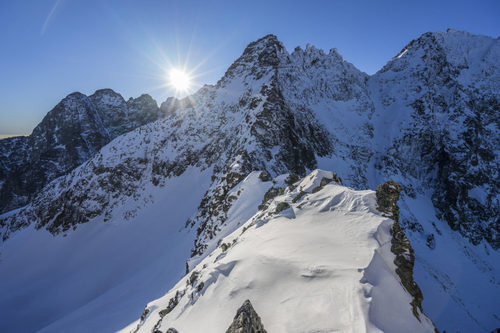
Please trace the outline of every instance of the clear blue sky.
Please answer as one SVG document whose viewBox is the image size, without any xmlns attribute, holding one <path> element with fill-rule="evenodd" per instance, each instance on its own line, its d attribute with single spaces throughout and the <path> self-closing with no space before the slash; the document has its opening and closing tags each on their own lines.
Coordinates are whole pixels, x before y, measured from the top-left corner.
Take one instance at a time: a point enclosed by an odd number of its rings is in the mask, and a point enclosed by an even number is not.
<svg viewBox="0 0 500 333">
<path fill-rule="evenodd" d="M 421 1 L 389 0 L 345 1 L 248 1 L 214 1 L 84 0 L 28 0 L 22 1 L 0 0 L 0 134 L 29 134 L 46 113 L 66 95 L 77 90 L 88 95 L 101 88 L 112 88 L 127 99 L 148 92 L 160 103 L 174 93 L 164 86 L 166 69 L 171 65 L 186 64 L 188 69 L 196 68 L 197 83 L 215 83 L 249 43 L 268 33 L 276 34 L 290 52 L 297 45 L 304 46 L 309 43 L 323 49 L 337 48 L 344 58 L 369 74 L 374 73 L 413 39 L 428 31 L 442 31 L 452 28 L 495 37 L 500 36 L 500 0 L 453 1 L 443 0 Z"/>
</svg>

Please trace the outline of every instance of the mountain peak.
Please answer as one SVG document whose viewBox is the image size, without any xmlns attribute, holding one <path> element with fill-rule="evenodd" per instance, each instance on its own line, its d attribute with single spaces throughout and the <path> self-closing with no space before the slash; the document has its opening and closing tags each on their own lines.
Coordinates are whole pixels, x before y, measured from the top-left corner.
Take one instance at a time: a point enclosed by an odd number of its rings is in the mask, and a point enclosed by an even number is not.
<svg viewBox="0 0 500 333">
<path fill-rule="evenodd" d="M 409 67 L 432 68 L 439 68 L 446 66 L 452 69 L 458 74 L 460 71 L 474 68 L 477 73 L 482 71 L 491 72 L 496 71 L 494 68 L 499 59 L 500 43 L 492 37 L 473 34 L 468 32 L 451 29 L 447 29 L 446 32 L 427 32 L 423 34 L 409 43 L 379 71 L 383 73 L 389 70 L 397 72 Z"/>
<path fill-rule="evenodd" d="M 259 64 L 262 65 L 276 65 L 276 56 L 280 53 L 286 52 L 284 45 L 280 42 L 276 36 L 272 34 L 269 34 L 249 44 L 244 51 L 242 57 L 249 56 L 258 56 Z"/>
<path fill-rule="evenodd" d="M 487 37 L 452 31 L 425 33 L 386 66 L 387 70 L 368 77 L 336 53 L 306 45 L 289 54 L 275 35 L 267 35 L 247 45 L 217 86 L 205 86 L 185 99 L 168 98 L 159 108 L 147 94 L 120 104 L 121 96 L 105 88 L 88 97 L 78 92 L 57 107 L 30 138 L 0 147 L 0 202 L 20 209 L 0 215 L 1 250 L 0 283 L 7 292 L 0 302 L 0 325 L 10 331 L 90 331 L 96 327 L 103 331 L 117 331 L 149 302 L 153 291 L 175 286 L 162 298 L 147 305 L 141 317 L 122 331 L 127 332 L 177 331 L 182 332 L 224 332 L 233 321 L 236 333 L 257 312 L 268 331 L 286 331 L 290 326 L 302 331 L 363 330 L 434 332 L 421 309 L 426 310 L 441 330 L 488 331 L 499 327 L 494 308 L 500 308 L 499 267 L 500 231 L 498 227 L 498 131 L 500 42 Z M 384 209 L 372 188 L 387 179 L 395 179 L 403 189 L 397 211 Z M 50 284 L 40 284 L 34 277 L 50 272 Z M 80 295 L 94 295 L 96 288 L 103 292 L 90 303 Z M 132 288 L 137 291 L 123 303 L 122 292 Z M 103 275 L 102 264 L 112 262 L 113 270 Z M 482 285 L 480 292 L 467 292 L 468 285 Z M 185 266 L 190 275 L 177 282 Z M 418 270 L 414 280 L 409 273 L 415 266 Z M 394 226 L 387 215 L 400 218 Z M 427 304 L 446 304 L 444 308 Z M 309 171 L 320 168 L 334 171 Z"/>
<path fill-rule="evenodd" d="M 278 45 L 282 46 L 282 44 L 278 39 L 276 35 L 272 34 L 268 34 L 249 44 L 246 49 L 252 49 L 258 47 L 268 47 L 274 45 Z"/>
<path fill-rule="evenodd" d="M 118 93 L 113 90 L 109 88 L 102 88 L 104 89 L 99 89 L 95 91 L 93 95 L 119 95 Z"/>
<path fill-rule="evenodd" d="M 74 92 L 67 95 L 67 96 L 63 98 L 61 102 L 64 101 L 68 100 L 83 99 L 89 97 L 84 94 L 80 92 Z"/>
<path fill-rule="evenodd" d="M 244 77 L 251 75 L 257 80 L 261 78 L 272 69 L 277 68 L 283 58 L 287 58 L 288 54 L 284 46 L 275 35 L 269 34 L 249 44 L 245 49 L 240 57 L 229 67 L 224 76 L 218 83 L 218 86 L 222 86 L 228 83 L 233 77 L 238 76 Z"/>
<path fill-rule="evenodd" d="M 130 110 L 128 111 L 132 112 L 140 110 L 149 110 L 149 113 L 155 114 L 160 112 L 160 110 L 157 103 L 155 99 L 153 98 L 148 94 L 142 94 L 142 95 L 136 98 L 129 98 L 129 99 L 126 103 Z M 151 121 L 153 120 L 152 118 Z"/>
<path fill-rule="evenodd" d="M 91 100 L 95 103 L 102 104 L 112 107 L 120 106 L 126 103 L 125 102 L 125 101 L 121 95 L 113 90 L 108 88 L 104 89 L 100 89 L 96 91 L 93 95 L 89 96 Z"/>
</svg>

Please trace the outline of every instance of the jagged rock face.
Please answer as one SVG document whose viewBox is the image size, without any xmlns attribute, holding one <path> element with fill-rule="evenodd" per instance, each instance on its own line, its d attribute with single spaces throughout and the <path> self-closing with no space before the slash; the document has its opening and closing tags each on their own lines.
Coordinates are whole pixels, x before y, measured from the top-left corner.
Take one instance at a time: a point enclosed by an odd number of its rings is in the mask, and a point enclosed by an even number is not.
<svg viewBox="0 0 500 333">
<path fill-rule="evenodd" d="M 99 149 L 116 137 L 137 127 L 157 119 L 161 115 L 155 101 L 146 94 L 136 99 L 131 99 L 126 103 L 120 95 L 109 89 L 103 89 L 88 97 L 80 93 L 74 93 L 69 95 L 47 114 L 29 137 L 9 138 L 0 141 L 0 151 L 3 158 L 0 167 L 0 212 L 4 212 L 26 204 L 39 191 L 50 181 L 70 171 L 96 154 Z"/>
<path fill-rule="evenodd" d="M 28 137 L 24 156 L 16 165 L 11 168 L 6 176 L 6 182 L 1 190 L 1 211 L 6 211 L 27 203 L 28 199 L 48 182 L 80 164 L 97 152 L 99 148 L 110 141 L 110 136 L 104 129 L 101 118 L 95 107 L 91 104 L 88 98 L 82 94 L 75 93 L 68 96 L 53 109 L 34 130 L 32 134 Z"/>
<path fill-rule="evenodd" d="M 269 35 L 249 45 L 216 86 L 206 86 L 190 97 L 182 100 L 170 98 L 160 107 L 166 118 L 121 138 L 72 175 L 50 186 L 34 200 L 34 206 L 3 219 L 2 226 L 23 225 L 33 222 L 57 232 L 100 215 L 110 216 L 114 207 L 129 197 L 141 198 L 140 192 L 149 182 L 160 187 L 166 178 L 181 174 L 190 166 L 213 169 L 213 182 L 195 215 L 186 224 L 199 230 L 192 255 L 200 255 L 206 247 L 206 241 L 214 238 L 223 225 L 232 200 L 227 193 L 252 170 L 265 170 L 273 175 L 289 172 L 301 175 L 317 166 L 336 170 L 346 185 L 363 188 L 391 177 L 399 180 L 406 194 L 412 195 L 416 188 L 435 188 L 433 202 L 450 225 L 475 242 L 485 239 L 498 248 L 498 143 L 498 121 L 495 113 L 499 104 L 498 81 L 498 40 L 452 32 L 445 34 L 426 34 L 410 44 L 378 73 L 370 77 L 356 69 L 333 50 L 327 54 L 312 47 L 298 48 L 290 55 L 274 35 Z M 91 104 L 101 104 L 101 123 L 118 133 L 116 122 L 121 116 L 134 123 L 134 107 L 140 105 L 143 110 L 155 110 L 155 103 L 145 96 L 127 102 L 108 91 L 99 91 L 89 98 Z M 143 119 L 154 119 L 154 112 L 145 111 Z M 54 221 L 63 201 L 64 209 Z M 81 202 L 99 203 L 82 207 Z M 53 209 L 36 208 L 42 204 Z M 467 47 L 460 46 L 466 40 Z"/>
<path fill-rule="evenodd" d="M 176 329 L 172 328 L 170 328 L 165 332 L 168 333 L 179 333 Z"/>
<path fill-rule="evenodd" d="M 38 195 L 31 197 L 22 181 L 7 184 L 19 164 L 31 155 L 32 138 L 13 138 L 0 141 L 1 170 L 0 186 L 14 189 L 12 196 L 0 202 L 15 207 L 31 202 L 26 208 L 0 216 L 1 231 L 4 241 L 13 232 L 32 223 L 57 235 L 88 221 L 127 220 L 151 202 L 150 189 L 163 191 L 166 179 L 180 175 L 190 168 L 212 174 L 212 182 L 198 208 L 186 225 L 197 230 L 191 261 L 196 263 L 218 239 L 237 195 L 231 191 L 253 170 L 265 171 L 268 181 L 278 174 L 291 173 L 300 175 L 316 167 L 335 171 L 347 186 L 358 188 L 374 187 L 388 179 L 396 179 L 402 187 L 400 206 L 415 197 L 431 200 L 438 213 L 437 223 L 448 223 L 475 244 L 484 240 L 498 250 L 499 214 L 499 123 L 497 115 L 500 105 L 499 79 L 500 48 L 498 40 L 451 31 L 445 34 L 426 34 L 411 43 L 376 75 L 368 76 L 347 63 L 333 50 L 327 54 L 312 47 L 300 48 L 289 54 L 275 36 L 269 35 L 251 44 L 215 86 L 205 86 L 193 95 L 181 100 L 170 98 L 160 106 L 162 118 L 118 137 L 103 147 L 112 137 L 129 130 L 129 124 L 155 119 L 155 103 L 147 96 L 125 102 L 121 97 L 103 90 L 92 96 L 71 96 L 69 106 L 61 105 L 62 116 L 66 109 L 81 113 L 86 122 L 69 127 L 89 134 L 74 136 L 73 153 L 59 153 L 55 145 L 60 143 L 57 119 L 49 119 L 40 132 L 36 155 L 44 163 L 60 163 L 44 169 L 38 189 L 60 172 L 74 171 L 47 184 Z M 405 286 L 414 298 L 414 311 L 418 313 L 421 299 L 407 274 L 413 267 L 413 257 L 407 236 L 413 241 L 424 228 L 411 219 L 412 211 L 402 207 L 399 223 L 392 231 L 401 281 L 410 281 Z M 450 300 L 462 306 L 462 298 L 447 283 L 454 280 L 443 274 L 443 287 Z M 489 290 L 493 290 L 497 284 L 493 269 L 479 262 L 480 269 L 492 271 Z M 384 209 L 393 214 L 397 197 L 394 192 Z M 430 279 L 438 279 L 439 265 L 428 265 Z M 433 235 L 426 236 L 427 247 L 440 249 Z M 70 154 L 83 160 L 95 155 L 75 169 Z M 306 193 L 299 191 L 292 204 L 300 202 Z M 121 128 L 118 123 L 121 117 L 127 121 Z M 314 190 L 321 192 L 324 185 L 320 183 Z M 283 215 L 290 211 L 282 204 Z M 132 110 L 145 110 L 142 115 Z"/>
<path fill-rule="evenodd" d="M 39 227 L 46 227 L 53 232 L 58 232 L 102 214 L 108 215 L 115 204 L 129 195 L 137 195 L 134 191 L 150 182 L 160 187 L 166 178 L 181 174 L 190 166 L 213 169 L 213 184 L 201 204 L 198 213 L 187 224 L 198 228 L 199 234 L 193 254 L 200 254 L 203 250 L 205 240 L 212 239 L 225 219 L 229 202 L 227 193 L 252 170 L 266 170 L 274 175 L 291 171 L 297 174 L 303 174 L 317 165 L 316 157 L 331 154 L 333 150 L 332 141 L 328 132 L 318 121 L 311 110 L 304 107 L 290 107 L 282 93 L 277 67 L 290 62 L 288 54 L 274 36 L 268 36 L 250 46 L 228 71 L 215 87 L 206 86 L 189 98 L 182 100 L 170 99 L 160 107 L 166 113 L 165 119 L 145 127 L 116 141 L 104 154 L 99 153 L 93 160 L 85 164 L 72 175 L 45 189 L 43 194 L 35 199 L 36 204 L 20 214 L 34 219 Z M 103 99 L 100 92 L 94 99 L 110 105 L 106 112 L 124 103 L 116 96 Z M 21 218 L 16 215 L 7 218 L 3 225 L 19 225 Z M 72 177 L 79 173 L 88 174 L 75 182 Z M 99 205 L 93 204 L 83 208 L 81 203 L 90 201 Z M 133 175 L 122 170 L 134 170 L 134 163 L 138 163 Z M 57 212 L 64 201 L 64 213 Z M 99 184 L 100 191 L 94 191 L 94 184 Z M 52 208 L 38 208 L 43 201 L 43 206 Z M 136 156 L 138 152 L 142 152 L 140 157 Z"/>
<path fill-rule="evenodd" d="M 15 190 L 18 187 L 23 186 L 16 183 L 13 178 L 8 176 L 14 173 L 17 167 L 22 164 L 26 157 L 29 138 L 21 136 L 22 137 L 13 137 L 0 140 L 0 179 L 0 204 L 7 208 L 6 210 L 22 205 L 27 199 L 26 197 L 21 194 L 14 194 L 20 192 L 19 189 Z M 1 213 L 4 210 L 0 210 Z"/>
<path fill-rule="evenodd" d="M 226 332 L 227 333 L 266 333 L 266 332 L 260 318 L 254 309 L 249 300 L 246 300 L 243 304 L 238 310 L 233 322 Z"/>
<path fill-rule="evenodd" d="M 413 313 L 418 320 L 420 320 L 420 315 L 423 311 L 422 306 L 423 296 L 421 291 L 414 279 L 414 264 L 415 260 L 414 251 L 406 235 L 399 224 L 399 212 L 398 201 L 402 188 L 396 181 L 389 181 L 377 187 L 376 194 L 378 210 L 387 214 L 394 220 L 391 229 L 391 233 L 392 237 L 391 242 L 391 251 L 395 256 L 394 264 L 396 265 L 396 271 L 402 284 L 406 290 L 412 297 L 411 305 Z"/>
<path fill-rule="evenodd" d="M 232 208 L 240 212 L 235 220 L 232 213 L 229 222 L 231 231 L 221 236 L 219 244 L 187 274 L 164 296 L 147 304 L 143 316 L 131 325 L 137 328 L 137 332 L 147 332 L 174 327 L 187 332 L 265 332 L 265 328 L 277 332 L 295 331 L 326 332 L 351 330 L 362 331 L 369 327 L 384 331 L 433 332 L 432 324 L 423 313 L 418 312 L 418 319 L 413 316 L 408 293 L 403 288 L 393 268 L 394 255 L 390 251 L 390 221 L 376 211 L 374 191 L 355 191 L 339 185 L 340 181 L 333 172 L 316 170 L 302 179 L 287 174 L 263 181 L 259 172 L 254 172 L 243 181 L 243 186 L 230 193 L 260 188 L 258 198 L 267 206 L 242 223 L 241 205 L 246 206 L 246 200 L 237 199 Z M 255 312 L 249 299 L 259 306 Z M 384 306 L 384 312 L 373 311 Z M 239 308 L 235 317 L 231 313 Z M 393 201 L 390 207 L 398 207 Z M 261 314 L 264 323 L 258 318 Z"/>
<path fill-rule="evenodd" d="M 332 48 L 328 54 L 309 45 L 303 50 L 297 47 L 289 58 L 289 64 L 279 67 L 279 82 L 288 107 L 295 110 L 301 110 L 305 114 L 310 114 L 327 129 L 327 133 L 332 149 L 328 156 L 330 163 L 318 165 L 322 167 L 342 172 L 342 177 L 349 185 L 365 189 L 368 185 L 366 171 L 372 152 L 373 126 L 371 120 L 374 110 L 374 106 L 369 94 L 367 82 L 368 76 L 346 61 Z"/>
<path fill-rule="evenodd" d="M 362 139 L 352 140 L 352 135 L 342 137 L 343 133 L 354 132 L 350 129 L 334 127 L 339 132 L 329 131 L 320 121 L 319 101 L 333 113 L 338 103 L 343 103 L 358 98 L 362 99 L 363 106 L 356 105 L 345 113 L 361 117 L 372 112 L 373 107 L 367 97 L 366 76 L 345 61 L 334 51 L 327 55 L 313 48 L 288 54 L 281 43 L 271 34 L 248 46 L 241 57 L 231 66 L 215 88 L 214 100 L 222 99 L 226 102 L 222 107 L 232 103 L 231 110 L 237 110 L 241 113 L 240 118 L 245 120 L 244 126 L 238 125 L 236 130 L 238 143 L 226 144 L 230 152 L 224 155 L 229 157 L 224 166 L 215 168 L 224 170 L 221 175 L 216 174 L 216 179 L 200 206 L 198 214 L 187 223 L 192 226 L 198 225 L 198 236 L 192 255 L 201 255 L 206 247 L 206 241 L 212 239 L 225 220 L 228 205 L 227 194 L 237 183 L 228 186 L 225 180 L 228 174 L 235 174 L 231 165 L 238 165 L 240 181 L 252 170 L 267 170 L 274 175 L 287 172 L 302 175 L 307 171 L 317 167 L 317 157 L 336 157 L 349 165 L 347 177 L 355 184 L 366 184 L 366 178 L 360 171 L 365 169 L 370 155 L 367 148 L 371 133 L 367 124 L 360 129 L 355 126 L 357 132 L 361 131 Z M 352 78 L 355 78 L 356 87 L 344 90 Z M 325 68 L 330 68 L 326 75 L 316 75 L 324 72 Z M 219 131 L 219 135 L 224 136 L 226 131 Z M 190 101 L 191 106 L 196 99 Z"/>
<path fill-rule="evenodd" d="M 397 204 L 401 190 L 401 186 L 395 181 L 388 181 L 381 185 L 377 186 L 376 196 L 377 198 L 378 210 L 385 213 L 389 214 L 388 216 L 395 220 L 399 220 L 399 208 Z"/>
<path fill-rule="evenodd" d="M 131 98 L 127 101 L 119 94 L 110 89 L 103 89 L 97 91 L 89 97 L 95 105 L 97 105 L 103 117 L 103 124 L 113 138 L 132 130 L 147 123 L 157 120 L 159 117 L 159 109 L 157 103 L 151 96 L 144 94 L 135 99 Z"/>
<path fill-rule="evenodd" d="M 387 177 L 401 174 L 401 183 L 410 195 L 415 190 L 408 188 L 415 178 L 422 184 L 421 190 L 427 188 L 433 191 L 432 200 L 439 213 L 439 217 L 447 221 L 449 225 L 476 244 L 485 239 L 494 248 L 500 248 L 500 225 L 498 216 L 500 211 L 500 184 L 499 179 L 500 159 L 497 147 L 500 145 L 498 111 L 500 107 L 500 93 L 497 82 L 500 78 L 500 70 L 497 65 L 500 58 L 500 41 L 486 37 L 470 35 L 462 32 L 449 31 L 448 33 L 429 33 L 412 42 L 394 59 L 372 78 L 370 82 L 380 98 L 380 110 L 390 110 L 394 115 L 395 120 L 385 125 L 397 127 L 400 132 L 385 143 L 386 150 L 377 166 Z"/>
</svg>

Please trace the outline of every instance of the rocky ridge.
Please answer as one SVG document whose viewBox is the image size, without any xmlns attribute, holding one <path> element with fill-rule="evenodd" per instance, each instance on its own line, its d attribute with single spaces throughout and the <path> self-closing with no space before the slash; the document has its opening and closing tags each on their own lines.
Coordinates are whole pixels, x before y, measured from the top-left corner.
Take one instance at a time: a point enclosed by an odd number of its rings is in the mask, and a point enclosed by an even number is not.
<svg viewBox="0 0 500 333">
<path fill-rule="evenodd" d="M 29 136 L 4 139 L 0 141 L 0 207 L 1 213 L 23 206 L 30 202 L 42 188 L 52 180 L 67 173 L 92 157 L 105 145 L 115 138 L 140 126 L 153 121 L 161 117 L 161 113 L 155 101 L 148 95 L 143 95 L 135 99 L 131 98 L 126 102 L 122 96 L 110 89 L 102 89 L 89 96 L 79 93 L 72 93 L 65 98 L 49 112 Z"/>
<path fill-rule="evenodd" d="M 344 187 L 333 172 L 315 170 L 304 178 L 286 182 L 290 174 L 281 175 L 273 179 L 259 179 L 260 187 L 269 182 L 282 189 L 277 196 L 269 197 L 270 188 L 264 196 L 265 206 L 243 223 L 233 225 L 230 233 L 223 237 L 216 248 L 210 248 L 210 253 L 201 261 L 165 295 L 147 304 L 140 319 L 132 323 L 120 332 L 152 332 L 164 331 L 169 327 L 175 327 L 180 331 L 195 331 L 202 327 L 208 332 L 218 332 L 231 321 L 227 332 L 264 332 L 263 321 L 270 331 L 282 331 L 292 328 L 299 331 L 341 331 L 346 329 L 387 330 L 401 331 L 403 327 L 413 332 L 434 332 L 434 326 L 419 306 L 415 306 L 405 283 L 392 268 L 398 257 L 391 249 L 390 231 L 392 222 L 376 210 L 377 197 L 388 198 L 387 191 L 357 191 Z M 259 316 L 247 299 L 232 320 L 227 311 L 251 296 L 258 306 Z M 379 209 L 386 210 L 383 199 L 379 199 Z M 404 271 L 412 279 L 412 267 Z M 396 203 L 389 197 L 390 204 L 392 209 Z M 391 315 L 380 311 L 383 306 Z M 255 172 L 248 177 L 257 178 Z"/>
<path fill-rule="evenodd" d="M 376 158 L 375 167 L 386 177 L 398 175 L 406 195 L 414 196 L 416 189 L 411 187 L 412 183 L 427 184 L 419 188 L 422 194 L 424 188 L 432 189 L 432 200 L 438 211 L 438 216 L 476 245 L 485 239 L 495 250 L 500 247 L 500 225 L 498 215 L 500 207 L 499 176 L 500 159 L 497 148 L 500 143 L 499 131 L 500 125 L 497 115 L 500 105 L 500 93 L 498 86 L 500 71 L 497 65 L 500 58 L 500 40 L 451 30 L 446 33 L 426 33 L 403 49 L 401 53 L 370 79 L 370 85 L 374 96 L 378 97 L 379 109 L 398 113 L 391 122 L 378 114 L 384 125 L 397 128 L 397 135 L 390 130 L 392 138 L 385 133 L 378 134 L 385 142 Z M 379 126 L 375 126 L 381 132 L 385 130 Z"/>
<path fill-rule="evenodd" d="M 225 333 L 267 333 L 263 326 L 260 318 L 254 309 L 250 301 L 246 300 L 243 304 L 237 311 L 236 315 L 231 325 Z"/>
<path fill-rule="evenodd" d="M 445 223 L 476 245 L 498 249 L 499 212 L 498 153 L 500 125 L 496 116 L 500 105 L 499 78 L 500 40 L 456 31 L 442 33 L 427 33 L 409 44 L 378 73 L 368 76 L 343 59 L 335 50 L 326 53 L 311 46 L 288 53 L 275 36 L 270 35 L 250 44 L 215 86 L 206 86 L 184 100 L 168 99 L 160 108 L 165 115 L 164 119 L 148 124 L 119 137 L 78 168 L 48 185 L 25 209 L 0 216 L 3 238 L 32 223 L 55 234 L 67 231 L 93 219 L 127 219 L 148 205 L 150 198 L 145 190 L 150 183 L 161 188 L 167 179 L 180 175 L 190 166 L 212 171 L 212 182 L 199 206 L 186 225 L 197 230 L 193 251 L 193 264 L 202 259 L 224 229 L 228 213 L 239 194 L 231 192 L 251 171 L 262 170 L 273 177 L 284 172 L 302 175 L 317 167 L 336 171 L 346 185 L 358 188 L 374 187 L 388 179 L 395 179 L 402 186 L 399 223 L 412 243 L 424 239 L 430 251 L 434 248 Z M 428 198 L 436 212 L 432 220 L 423 221 L 412 206 L 413 201 Z M 495 273 L 494 269 L 473 258 L 478 269 Z M 25 146 L 23 139 L 11 139 L 9 145 Z M 114 114 L 115 98 L 106 112 Z M 465 302 L 457 296 L 456 304 Z"/>
</svg>

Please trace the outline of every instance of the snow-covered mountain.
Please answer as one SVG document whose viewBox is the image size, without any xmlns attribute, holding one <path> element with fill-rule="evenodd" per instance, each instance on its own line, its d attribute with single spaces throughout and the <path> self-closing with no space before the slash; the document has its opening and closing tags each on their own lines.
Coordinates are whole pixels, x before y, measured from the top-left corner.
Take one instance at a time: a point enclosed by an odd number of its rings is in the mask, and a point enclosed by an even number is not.
<svg viewBox="0 0 500 333">
<path fill-rule="evenodd" d="M 170 98 L 160 106 L 162 118 L 117 137 L 80 166 L 47 184 L 25 207 L 0 215 L 3 240 L 0 280 L 3 290 L 0 307 L 6 318 L 0 325 L 10 330 L 81 331 L 111 331 L 123 328 L 138 318 L 145 304 L 168 293 L 148 306 L 143 319 L 128 328 L 153 328 L 171 298 L 181 305 L 165 316 L 160 330 L 188 328 L 198 310 L 220 323 L 217 329 L 227 330 L 239 306 L 249 298 L 267 331 L 290 331 L 285 324 L 311 300 L 300 291 L 310 282 L 317 292 L 332 282 L 332 294 L 340 293 L 338 281 L 349 283 L 335 313 L 339 319 L 332 325 L 308 313 L 305 320 L 319 330 L 347 328 L 350 318 L 363 318 L 364 331 L 401 331 L 396 321 L 381 319 L 381 303 L 397 306 L 406 323 L 424 331 L 431 327 L 421 309 L 439 328 L 449 331 L 490 331 L 500 326 L 499 242 L 499 163 L 500 49 L 500 40 L 451 30 L 445 33 L 427 33 L 409 44 L 379 72 L 369 77 L 332 50 L 328 54 L 311 46 L 289 53 L 273 34 L 250 44 L 215 86 L 206 86 L 184 100 Z M 407 235 L 394 231 L 392 239 L 410 239 L 416 261 L 408 260 L 404 275 L 391 262 L 413 257 L 410 252 L 386 251 L 383 245 L 390 239 L 384 219 L 376 211 L 372 192 L 359 192 L 332 184 L 314 195 L 293 185 L 314 168 L 334 171 L 346 185 L 359 190 L 373 189 L 392 178 L 402 186 L 398 223 Z M 119 130 L 121 101 L 95 93 L 90 103 L 102 103 L 103 126 L 116 136 L 142 123 L 126 120 L 131 127 Z M 294 256 L 292 249 L 299 234 L 314 229 L 305 239 L 332 249 L 344 245 L 350 260 L 320 255 L 314 248 Z M 211 281 L 199 290 L 199 284 L 184 286 L 186 278 L 167 292 L 182 276 L 184 267 Z M 308 279 L 301 276 L 307 258 L 313 266 L 326 266 L 324 277 L 321 272 Z M 286 292 L 277 282 L 284 272 L 293 302 L 285 306 Z M 273 216 L 279 201 L 268 200 L 277 195 L 292 208 Z M 263 244 L 260 234 L 267 230 L 291 236 L 282 240 L 276 235 Z M 240 237 L 237 228 L 250 225 L 270 213 L 259 228 L 252 227 Z M 269 314 L 289 308 L 296 301 L 299 307 L 287 316 Z M 242 268 L 254 265 L 269 274 L 261 277 Z M 333 212 L 320 211 L 323 203 L 337 199 Z M 236 246 L 224 252 L 220 263 L 213 262 L 228 241 Z M 365 237 L 357 253 L 349 250 L 358 237 Z M 255 262 L 273 250 L 273 241 L 277 252 L 269 261 Z M 240 284 L 253 278 L 258 288 L 253 298 L 251 286 Z M 302 195 L 312 203 L 302 206 L 292 200 Z M 9 146 L 26 147 L 23 139 L 11 139 Z M 298 263 L 287 271 L 278 267 L 294 260 Z M 234 262 L 237 268 L 225 270 L 217 265 Z M 356 217 L 360 228 L 347 228 Z M 406 277 L 414 275 L 420 290 Z M 176 293 L 192 293 L 177 301 Z M 390 289 L 392 302 L 383 299 Z M 292 211 L 296 218 L 281 216 Z M 350 261 L 345 272 L 338 268 Z M 264 302 L 264 294 L 275 295 Z"/>
<path fill-rule="evenodd" d="M 335 183 L 333 173 L 316 170 L 302 180 L 287 186 L 284 175 L 273 180 L 273 188 L 282 188 L 282 194 L 271 199 L 248 221 L 238 220 L 238 229 L 220 240 L 218 248 L 200 262 L 163 297 L 148 304 L 139 320 L 123 330 L 123 332 L 164 332 L 173 327 L 179 332 L 225 332 L 229 327 L 236 310 L 246 299 L 250 300 L 262 322 L 261 323 L 268 332 L 434 332 L 434 324 L 416 307 L 414 316 L 411 304 L 413 299 L 405 290 L 396 274 L 395 255 L 391 250 L 395 245 L 390 230 L 393 221 L 377 211 L 377 199 L 374 191 L 356 191 Z M 266 188 L 266 183 L 258 180 L 258 173 L 253 172 L 242 183 L 252 182 Z M 387 198 L 381 189 L 376 196 Z M 231 208 L 239 209 L 240 199 Z M 244 186 L 237 191 L 248 189 Z"/>
<path fill-rule="evenodd" d="M 148 95 L 143 95 L 135 99 L 124 100 L 122 96 L 110 89 L 101 89 L 89 97 L 79 93 L 70 94 L 54 107 L 34 130 L 30 136 L 9 138 L 0 140 L 0 214 L 25 205 L 47 184 L 52 180 L 67 173 L 97 153 L 99 149 L 116 137 L 142 125 L 160 118 L 161 113 L 155 101 Z"/>
</svg>

